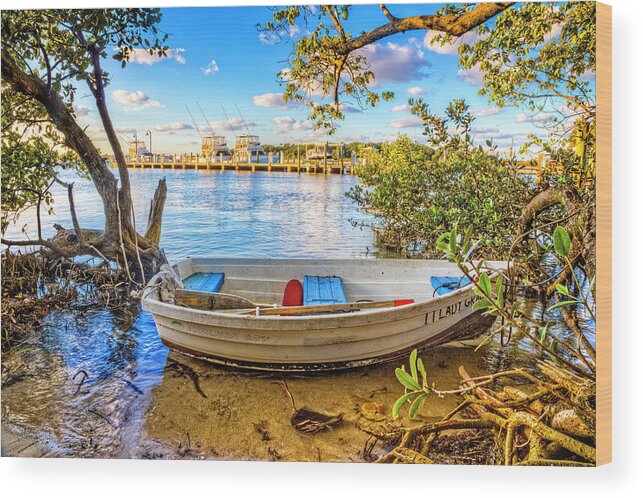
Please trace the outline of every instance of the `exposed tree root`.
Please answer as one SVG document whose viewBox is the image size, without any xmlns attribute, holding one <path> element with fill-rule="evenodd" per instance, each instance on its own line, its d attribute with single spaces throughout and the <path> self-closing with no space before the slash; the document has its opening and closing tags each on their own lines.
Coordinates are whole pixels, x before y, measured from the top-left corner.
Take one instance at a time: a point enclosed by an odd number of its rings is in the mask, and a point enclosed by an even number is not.
<svg viewBox="0 0 643 498">
<path fill-rule="evenodd" d="M 1 261 L 3 282 L 1 306 L 2 320 L 2 350 L 4 351 L 16 344 L 40 326 L 44 325 L 43 319 L 54 309 L 65 307 L 80 307 L 93 306 L 100 303 L 108 307 L 117 307 L 124 311 L 123 303 L 130 301 L 131 286 L 124 281 L 122 271 L 104 263 L 93 266 L 77 263 L 67 259 L 48 260 L 35 253 L 17 254 L 7 251 L 2 253 Z"/>
<path fill-rule="evenodd" d="M 596 463 L 595 434 L 595 384 L 591 381 L 577 377 L 549 362 L 540 362 L 538 376 L 519 370 L 503 373 L 507 376 L 530 381 L 523 389 L 509 386 L 493 390 L 488 389 L 488 376 L 472 379 L 461 366 L 460 372 L 462 377 L 461 395 L 466 399 L 458 407 L 439 422 L 372 435 L 379 439 L 395 445 L 393 449 L 378 459 L 377 463 L 434 463 L 436 459 L 436 441 L 468 431 L 467 439 L 472 439 L 472 432 L 482 433 L 492 431 L 497 442 L 496 447 L 502 464 L 513 465 L 592 466 Z M 468 417 L 454 418 L 459 413 Z M 503 377 L 502 372 L 493 378 Z"/>
</svg>

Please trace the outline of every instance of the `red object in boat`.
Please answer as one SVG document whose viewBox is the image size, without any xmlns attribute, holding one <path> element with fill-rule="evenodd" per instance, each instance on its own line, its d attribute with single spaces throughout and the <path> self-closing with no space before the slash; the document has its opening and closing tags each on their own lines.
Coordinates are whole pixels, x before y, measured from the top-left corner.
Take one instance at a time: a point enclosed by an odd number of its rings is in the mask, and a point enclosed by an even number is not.
<svg viewBox="0 0 643 498">
<path fill-rule="evenodd" d="M 289 306 L 299 306 L 303 305 L 303 287 L 301 282 L 296 279 L 291 279 L 287 284 L 284 291 L 282 303 L 282 306 L 286 307 Z"/>
<path fill-rule="evenodd" d="M 397 299 L 399 300 L 394 300 L 394 306 L 396 307 L 405 305 L 412 304 L 415 302 L 414 299 Z"/>
</svg>

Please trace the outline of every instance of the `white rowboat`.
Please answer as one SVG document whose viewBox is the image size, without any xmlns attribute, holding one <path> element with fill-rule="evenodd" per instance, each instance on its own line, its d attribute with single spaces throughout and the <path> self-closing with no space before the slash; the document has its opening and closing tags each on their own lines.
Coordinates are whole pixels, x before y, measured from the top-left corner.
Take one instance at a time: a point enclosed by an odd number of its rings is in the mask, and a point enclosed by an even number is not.
<svg viewBox="0 0 643 498">
<path fill-rule="evenodd" d="M 184 353 L 221 364 L 250 369 L 293 372 L 335 370 L 358 367 L 392 360 L 407 355 L 414 348 L 420 349 L 480 335 L 488 328 L 492 320 L 471 309 L 476 299 L 471 283 L 455 289 L 434 289 L 436 277 L 460 282 L 462 275 L 457 266 L 448 262 L 435 260 L 364 259 L 359 260 L 187 258 L 174 265 L 173 269 L 183 281 L 194 275 L 224 274 L 224 283 L 218 292 L 242 297 L 254 303 L 281 305 L 284 288 L 290 279 L 303 280 L 305 275 L 340 276 L 348 303 L 410 299 L 416 302 L 396 307 L 374 308 L 341 313 L 331 312 L 311 315 L 289 316 L 219 310 L 197 309 L 163 301 L 162 282 L 161 273 L 154 277 L 144 291 L 141 307 L 152 314 L 162 341 L 169 347 Z"/>
</svg>

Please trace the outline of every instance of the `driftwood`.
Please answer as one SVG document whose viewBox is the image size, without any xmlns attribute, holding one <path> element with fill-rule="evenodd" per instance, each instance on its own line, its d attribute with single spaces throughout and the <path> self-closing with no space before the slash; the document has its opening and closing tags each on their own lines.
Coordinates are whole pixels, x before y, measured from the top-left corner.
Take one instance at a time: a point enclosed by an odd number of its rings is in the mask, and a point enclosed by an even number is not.
<svg viewBox="0 0 643 498">
<path fill-rule="evenodd" d="M 301 432 L 312 434 L 331 430 L 343 422 L 343 414 L 331 415 L 320 413 L 305 407 L 298 409 L 295 403 L 294 398 L 288 387 L 286 382 L 282 380 L 281 384 L 289 397 L 292 409 L 292 415 L 290 421 L 293 428 Z"/>
</svg>

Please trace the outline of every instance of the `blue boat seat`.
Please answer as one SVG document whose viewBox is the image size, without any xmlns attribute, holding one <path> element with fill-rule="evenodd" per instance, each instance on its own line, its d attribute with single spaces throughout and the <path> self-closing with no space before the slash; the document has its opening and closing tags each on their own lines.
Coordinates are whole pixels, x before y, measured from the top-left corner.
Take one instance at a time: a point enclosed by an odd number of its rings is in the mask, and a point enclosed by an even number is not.
<svg viewBox="0 0 643 498">
<path fill-rule="evenodd" d="M 304 276 L 304 306 L 346 303 L 347 301 L 343 287 L 342 278 L 334 276 Z"/>
<path fill-rule="evenodd" d="M 470 280 L 466 277 L 431 277 L 431 284 L 435 292 L 439 296 L 444 295 L 463 287 L 469 284 Z"/>
<path fill-rule="evenodd" d="M 184 289 L 204 292 L 218 292 L 224 283 L 224 273 L 203 273 L 199 272 L 191 275 L 183 280 Z"/>
</svg>

